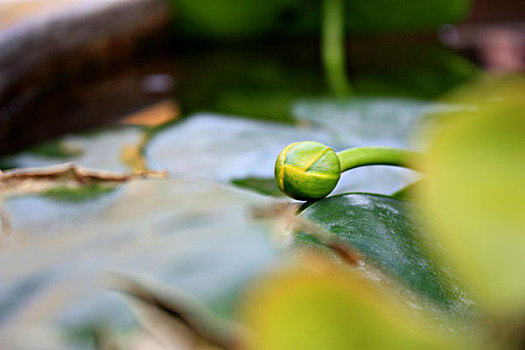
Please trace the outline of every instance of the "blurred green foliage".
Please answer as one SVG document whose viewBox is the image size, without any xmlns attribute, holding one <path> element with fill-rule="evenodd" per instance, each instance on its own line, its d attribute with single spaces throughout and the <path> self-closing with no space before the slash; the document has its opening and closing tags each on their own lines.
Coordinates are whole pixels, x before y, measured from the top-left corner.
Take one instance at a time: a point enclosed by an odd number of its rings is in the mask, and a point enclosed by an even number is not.
<svg viewBox="0 0 525 350">
<path fill-rule="evenodd" d="M 348 0 L 346 9 L 347 13 L 347 26 L 350 33 L 364 33 L 418 30 L 434 28 L 444 23 L 458 22 L 466 16 L 469 10 L 470 0 L 356 0 Z"/>
<path fill-rule="evenodd" d="M 411 97 L 426 99 L 433 99 L 455 87 L 465 83 L 474 77 L 480 74 L 480 70 L 475 64 L 443 47 L 428 45 L 403 45 L 371 44 L 370 46 L 357 52 L 351 52 L 351 72 L 354 77 L 353 81 L 357 91 L 362 94 L 371 95 L 381 95 Z"/>
<path fill-rule="evenodd" d="M 182 58 L 181 76 L 183 88 L 179 92 L 182 110 L 185 115 L 200 111 L 212 111 L 241 116 L 288 122 L 292 122 L 290 111 L 293 101 L 305 95 L 318 95 L 326 92 L 321 72 L 314 69 L 315 61 L 307 57 L 301 58 L 295 49 L 291 50 L 287 49 L 287 53 L 283 55 L 272 50 L 267 51 L 256 48 L 246 49 L 219 50 L 208 52 L 204 55 L 189 55 Z M 311 51 L 311 56 L 315 56 L 315 51 Z"/>
<path fill-rule="evenodd" d="M 170 0 L 175 16 L 175 24 L 185 37 L 213 40 L 235 40 L 267 36 L 277 36 L 284 37 L 318 33 L 320 26 L 321 1 L 317 0 L 203 0 L 199 1 L 189 0 Z M 471 0 L 353 0 L 346 2 L 345 16 L 347 31 L 352 34 L 364 34 L 391 31 L 421 30 L 435 28 L 441 24 L 459 21 L 467 14 Z"/>
<path fill-rule="evenodd" d="M 437 114 L 437 123 L 425 137 L 432 139 L 429 149 L 429 156 L 424 168 L 428 174 L 419 191 L 421 202 L 435 226 L 434 230 L 441 243 L 447 249 L 440 254 L 443 261 L 451 262 L 465 283 L 472 289 L 473 296 L 483 308 L 497 318 L 522 317 L 525 313 L 525 276 L 522 271 L 525 260 L 524 250 L 525 246 L 525 129 L 525 82 L 524 78 L 487 79 L 461 89 L 445 99 L 450 107 Z"/>
<path fill-rule="evenodd" d="M 292 107 L 296 101 L 311 96 L 324 96 L 330 94 L 326 88 L 322 71 L 316 67 L 315 51 L 297 45 L 280 50 L 272 49 L 267 51 L 257 48 L 238 50 L 215 50 L 202 55 L 190 54 L 181 58 L 181 88 L 179 92 L 182 110 L 185 115 L 200 111 L 211 111 L 241 116 L 286 122 L 293 122 Z M 478 75 L 481 70 L 466 59 L 442 47 L 425 45 L 373 44 L 351 53 L 352 59 L 350 70 L 355 91 L 358 96 L 387 96 L 432 99 L 469 80 Z"/>
<path fill-rule="evenodd" d="M 475 349 L 460 337 L 454 338 L 440 331 L 429 317 L 402 304 L 396 295 L 380 289 L 372 282 L 358 273 L 342 270 L 330 265 L 317 264 L 311 269 L 292 269 L 272 277 L 254 286 L 245 307 L 244 320 L 255 333 L 248 339 L 246 349 L 256 350 L 293 349 L 334 349 L 460 349 Z"/>
<path fill-rule="evenodd" d="M 273 34 L 280 34 L 289 35 L 315 31 L 316 26 L 319 22 L 320 3 L 316 1 L 292 0 L 267 0 L 263 1 L 253 0 L 249 1 L 243 0 L 204 0 L 200 1 L 188 0 L 168 0 L 172 5 L 175 16 L 175 25 L 185 37 L 214 40 L 235 40 L 266 36 Z"/>
</svg>

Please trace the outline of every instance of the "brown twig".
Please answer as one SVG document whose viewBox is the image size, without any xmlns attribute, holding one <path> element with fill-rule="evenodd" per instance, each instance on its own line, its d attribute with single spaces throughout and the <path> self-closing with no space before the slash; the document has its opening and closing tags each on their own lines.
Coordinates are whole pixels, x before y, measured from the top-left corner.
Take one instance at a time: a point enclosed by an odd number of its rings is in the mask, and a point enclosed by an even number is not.
<svg viewBox="0 0 525 350">
<path fill-rule="evenodd" d="M 77 180 L 82 182 L 99 181 L 121 182 L 139 178 L 166 178 L 169 174 L 165 171 L 142 171 L 131 173 L 124 173 L 108 171 L 94 170 L 80 167 L 74 164 L 67 163 L 61 165 L 38 168 L 16 169 L 0 172 L 0 183 L 4 183 L 8 181 L 30 179 L 57 179 L 71 175 Z"/>
<path fill-rule="evenodd" d="M 0 173 L 0 197 L 13 193 L 32 193 L 39 192 L 60 185 L 83 185 L 95 183 L 119 183 L 137 179 L 153 178 L 154 179 L 166 178 L 169 174 L 164 171 L 144 171 L 129 173 L 122 173 L 118 172 L 94 170 L 80 167 L 74 164 L 67 163 L 61 165 L 39 168 L 16 169 L 7 171 Z"/>
<path fill-rule="evenodd" d="M 169 174 L 165 171 L 142 171 L 130 173 L 122 173 L 118 172 L 94 170 L 80 167 L 74 164 L 68 163 L 54 166 L 38 168 L 15 169 L 2 172 L 0 169 L 0 210 L 1 228 L 3 233 L 9 232 L 10 224 L 8 216 L 2 208 L 2 202 L 5 197 L 12 195 L 19 195 L 45 192 L 47 190 L 61 186 L 68 186 L 73 188 L 96 183 L 116 184 L 138 179 L 158 179 L 167 178 Z"/>
</svg>

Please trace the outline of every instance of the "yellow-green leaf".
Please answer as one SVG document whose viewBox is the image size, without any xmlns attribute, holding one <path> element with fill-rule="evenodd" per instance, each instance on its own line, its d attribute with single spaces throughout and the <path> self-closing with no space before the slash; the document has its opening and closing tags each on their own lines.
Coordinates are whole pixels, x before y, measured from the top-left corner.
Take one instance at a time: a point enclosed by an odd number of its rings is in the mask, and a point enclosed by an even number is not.
<svg viewBox="0 0 525 350">
<path fill-rule="evenodd" d="M 429 177 L 422 183 L 421 194 L 428 215 L 434 224 L 436 233 L 448 252 L 443 258 L 452 264 L 480 303 L 493 314 L 522 314 L 525 309 L 525 275 L 522 270 L 525 263 L 525 104 L 525 81 L 514 78 L 508 78 L 465 89 L 451 99 L 460 108 L 450 113 L 445 113 L 429 147 L 429 156 L 424 168 Z"/>
<path fill-rule="evenodd" d="M 453 339 L 436 329 L 426 317 L 416 316 L 404 305 L 398 303 L 395 297 L 377 289 L 372 283 L 353 273 L 344 273 L 331 266 L 325 271 L 294 270 L 283 273 L 254 286 L 253 291 L 248 297 L 244 312 L 245 321 L 254 333 L 244 345 L 246 349 L 256 350 L 295 349 L 329 349 L 333 350 L 344 349 L 460 349 L 459 340 Z"/>
</svg>

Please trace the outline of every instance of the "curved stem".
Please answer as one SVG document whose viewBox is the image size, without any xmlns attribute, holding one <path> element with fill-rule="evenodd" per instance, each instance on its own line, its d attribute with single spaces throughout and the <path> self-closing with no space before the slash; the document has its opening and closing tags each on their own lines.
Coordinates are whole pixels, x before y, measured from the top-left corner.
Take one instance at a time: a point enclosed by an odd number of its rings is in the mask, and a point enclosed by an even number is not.
<svg viewBox="0 0 525 350">
<path fill-rule="evenodd" d="M 358 147 L 338 152 L 337 155 L 339 156 L 341 164 L 341 172 L 362 166 L 373 165 L 387 165 L 411 168 L 413 169 L 413 161 L 418 158 L 422 157 L 421 153 L 402 149 L 387 147 Z"/>
<path fill-rule="evenodd" d="M 344 14 L 344 0 L 323 0 L 322 19 L 322 54 L 324 66 L 327 76 L 328 82 L 333 93 L 339 96 L 347 96 L 352 94 L 352 88 L 347 78 L 347 74 L 345 64 L 345 52 L 344 41 L 345 37 Z"/>
</svg>

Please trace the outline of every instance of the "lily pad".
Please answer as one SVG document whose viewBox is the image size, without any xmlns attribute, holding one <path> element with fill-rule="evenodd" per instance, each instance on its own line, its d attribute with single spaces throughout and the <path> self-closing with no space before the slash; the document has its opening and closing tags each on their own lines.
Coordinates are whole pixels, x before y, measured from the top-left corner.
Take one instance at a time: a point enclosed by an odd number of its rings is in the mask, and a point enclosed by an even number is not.
<svg viewBox="0 0 525 350">
<path fill-rule="evenodd" d="M 301 127 L 236 118 L 211 114 L 198 114 L 181 122 L 166 128 L 156 134 L 146 146 L 145 153 L 148 167 L 153 170 L 167 170 L 174 178 L 204 178 L 226 182 L 234 180 L 252 178 L 266 179 L 266 182 L 271 182 L 274 176 L 275 160 L 282 149 L 292 142 L 309 140 L 321 142 L 337 149 L 342 149 L 354 144 L 351 140 L 342 144 L 340 139 L 334 136 L 331 130 L 325 130 L 320 127 Z M 335 193 L 354 191 L 365 191 L 390 194 L 412 182 L 417 175 L 412 170 L 382 166 L 357 168 L 342 177 Z M 389 142 L 379 139 L 384 132 L 379 130 L 374 137 L 370 136 L 370 140 L 376 140 L 378 144 L 394 145 L 403 141 Z M 369 120 L 363 118 L 355 123 L 367 124 Z M 391 129 L 393 125 L 385 122 L 382 127 Z M 386 106 L 383 112 L 387 112 Z"/>
<path fill-rule="evenodd" d="M 313 140 L 328 143 L 328 139 L 324 133 L 312 130 L 301 130 L 292 126 L 273 123 L 263 122 L 210 114 L 199 114 L 161 131 L 155 135 L 145 149 L 146 158 L 150 169 L 159 169 L 168 170 L 174 177 L 193 178 L 205 178 L 229 182 L 232 179 L 252 177 L 272 178 L 275 161 L 280 151 L 290 143 L 297 141 Z"/>
<path fill-rule="evenodd" d="M 49 166 L 67 162 L 73 162 L 78 165 L 88 168 L 95 169 L 101 169 L 113 171 L 128 171 L 130 167 L 125 164 L 123 157 L 123 153 L 126 146 L 133 146 L 141 142 L 142 132 L 140 128 L 132 127 L 123 127 L 103 130 L 88 134 L 67 135 L 43 144 L 16 155 L 4 158 L 3 161 L 13 167 L 25 168 Z"/>
<path fill-rule="evenodd" d="M 11 228 L 0 237 L 0 348 L 39 348 L 38 341 L 42 336 L 48 339 L 95 324 L 119 330 L 133 328 L 135 319 L 123 296 L 100 286 L 107 272 L 116 272 L 141 281 L 146 289 L 149 282 L 166 290 L 176 288 L 185 291 L 202 301 L 215 313 L 226 318 L 230 317 L 240 289 L 257 274 L 270 268 L 279 259 L 279 250 L 271 241 L 266 224 L 253 217 L 253 207 L 272 205 L 275 199 L 236 189 L 230 185 L 194 180 L 149 180 L 135 181 L 119 186 L 115 190 L 84 201 L 58 201 L 47 196 L 29 195 L 9 198 L 4 202 L 3 210 Z M 47 348 L 79 348 L 71 345 L 61 347 L 51 346 Z"/>
<path fill-rule="evenodd" d="M 265 178 L 247 177 L 249 178 L 237 179 L 232 180 L 232 184 L 236 185 L 243 188 L 248 188 L 260 193 L 277 197 L 284 196 L 284 194 L 278 187 L 276 183 L 274 178 Z"/>
<path fill-rule="evenodd" d="M 316 128 L 328 132 L 335 147 L 377 146 L 410 147 L 410 137 L 417 128 L 431 103 L 422 100 L 393 98 L 351 98 L 345 99 L 323 98 L 300 99 L 293 105 L 293 114 L 295 119 L 302 122 L 309 122 Z"/>
<path fill-rule="evenodd" d="M 422 241 L 429 240 L 413 222 L 408 204 L 389 197 L 371 194 L 345 194 L 327 198 L 312 204 L 299 215 L 319 225 L 342 244 L 352 250 L 356 249 L 364 258 L 366 262 L 373 264 L 411 289 L 441 305 L 451 306 L 454 302 L 455 296 L 449 283 L 451 278 L 448 273 L 439 269 L 435 263 L 429 258 L 423 249 Z M 312 237 L 304 233 L 299 233 L 296 238 L 298 243 L 312 244 Z"/>
</svg>

